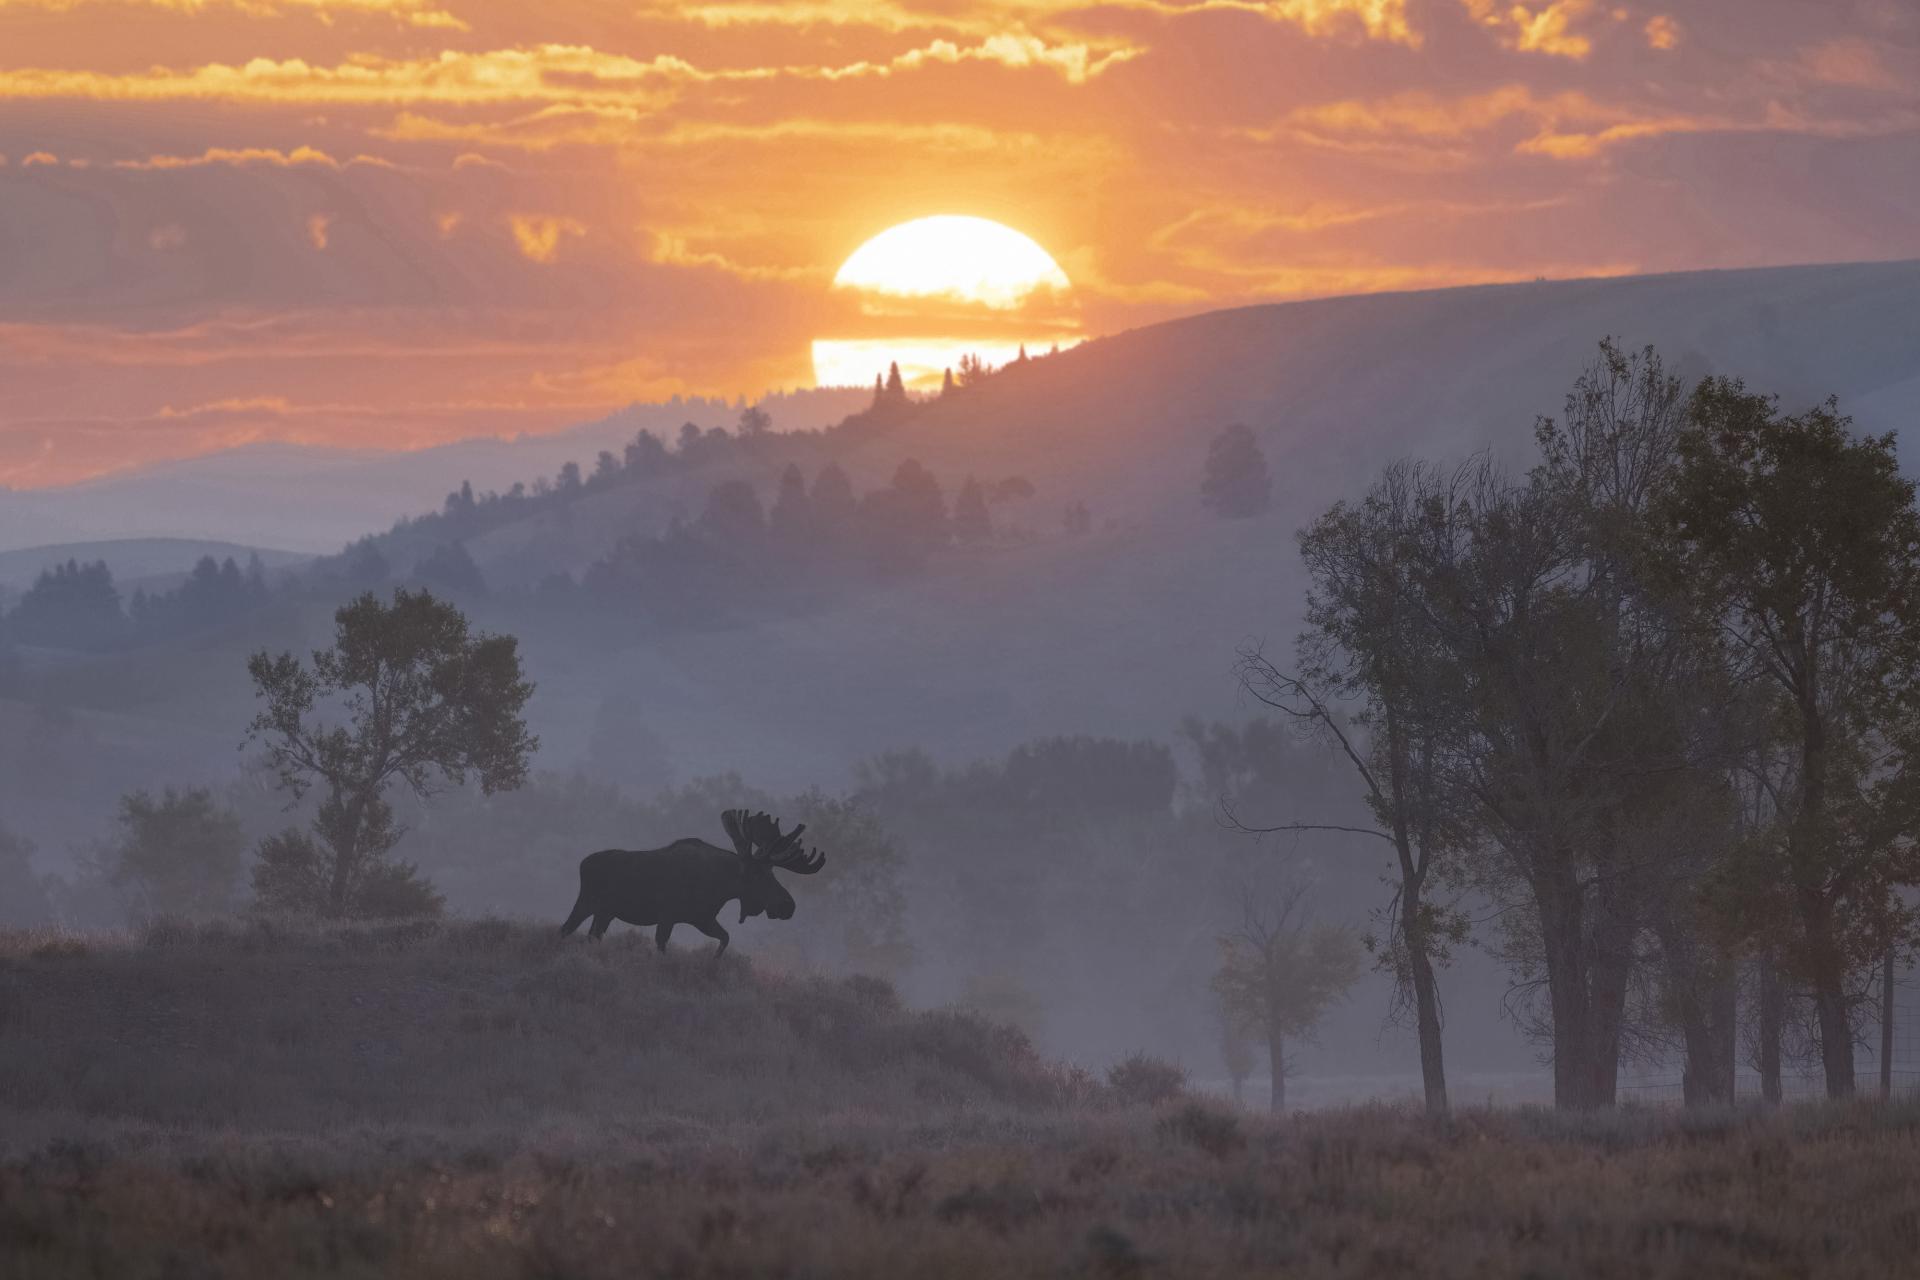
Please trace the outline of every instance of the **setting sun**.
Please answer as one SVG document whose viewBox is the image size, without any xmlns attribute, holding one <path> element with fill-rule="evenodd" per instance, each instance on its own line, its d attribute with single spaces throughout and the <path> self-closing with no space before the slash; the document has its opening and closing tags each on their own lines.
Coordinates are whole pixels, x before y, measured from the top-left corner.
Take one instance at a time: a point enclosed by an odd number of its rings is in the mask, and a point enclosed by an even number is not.
<svg viewBox="0 0 1920 1280">
<path fill-rule="evenodd" d="M 894 298 L 937 298 L 1005 310 L 1016 309 L 1041 290 L 1066 291 L 1071 283 L 1049 253 L 1029 237 L 1002 224 L 980 217 L 944 215 L 921 218 L 895 226 L 868 240 L 840 267 L 833 285 Z"/>
<path fill-rule="evenodd" d="M 823 338 L 812 343 L 815 375 L 819 385 L 859 385 L 897 363 L 909 387 L 936 387 L 964 353 L 976 354 L 992 366 L 1008 362 L 1023 347 L 1074 346 L 1081 338 L 1070 311 L 1070 280 L 1047 250 L 1024 233 L 986 218 L 939 214 L 899 224 L 869 239 L 844 262 L 834 278 L 834 290 L 856 294 L 867 335 Z"/>
</svg>

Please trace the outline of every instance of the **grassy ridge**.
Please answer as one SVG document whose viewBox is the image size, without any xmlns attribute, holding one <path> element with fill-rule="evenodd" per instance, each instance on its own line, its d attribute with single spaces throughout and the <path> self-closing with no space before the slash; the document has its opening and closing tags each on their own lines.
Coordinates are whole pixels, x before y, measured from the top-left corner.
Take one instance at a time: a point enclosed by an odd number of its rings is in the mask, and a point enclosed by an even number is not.
<svg viewBox="0 0 1920 1280">
<path fill-rule="evenodd" d="M 1017 1034 L 958 1014 L 905 1011 L 882 984 L 759 973 L 745 960 L 652 954 L 641 937 L 593 946 L 534 927 L 493 923 L 308 932 L 251 926 L 168 932 L 107 945 L 23 934 L 0 940 L 0 1275 L 501 1277 L 979 1276 L 1620 1277 L 1913 1276 L 1920 1251 L 1920 1109 L 1906 1105 L 1568 1116 L 1536 1111 L 1464 1112 L 1443 1123 L 1384 1108 L 1265 1120 L 1188 1099 L 1133 1107 L 1079 1073 L 1040 1061 Z"/>
<path fill-rule="evenodd" d="M 638 931 L 593 944 L 536 926 L 487 921 L 313 930 L 259 923 L 149 929 L 140 939 L 105 944 L 19 933 L 0 946 L 0 1104 L 13 1109 L 182 1125 L 305 1132 L 352 1124 L 501 1128 L 585 1118 L 597 1124 L 676 1118 L 739 1124 L 848 1111 L 894 1113 L 978 1105 L 1047 1106 L 1093 1087 L 1085 1077 L 1041 1060 L 1018 1032 L 955 1011 L 907 1012 L 886 984 L 862 978 L 783 977 L 732 954 L 714 962 L 706 946 L 659 956 Z"/>
</svg>

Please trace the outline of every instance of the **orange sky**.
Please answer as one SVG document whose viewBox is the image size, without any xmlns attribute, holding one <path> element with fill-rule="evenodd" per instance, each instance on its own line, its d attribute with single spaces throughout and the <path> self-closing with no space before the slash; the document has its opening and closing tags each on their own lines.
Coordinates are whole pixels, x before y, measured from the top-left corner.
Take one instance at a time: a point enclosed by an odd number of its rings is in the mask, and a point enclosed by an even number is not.
<svg viewBox="0 0 1920 1280">
<path fill-rule="evenodd" d="M 1920 255 L 1920 5 L 1911 0 L 1122 0 L 712 1 L 684 5 L 554 0 L 0 0 L 0 484 L 35 487 L 258 439 L 397 445 L 560 426 L 630 400 L 806 384 L 811 339 L 861 323 L 826 286 L 846 255 L 889 224 L 937 212 L 996 217 L 1046 245 L 1072 278 L 1086 328 L 1096 333 L 1217 306 L 1345 292 L 1598 273 Z"/>
</svg>

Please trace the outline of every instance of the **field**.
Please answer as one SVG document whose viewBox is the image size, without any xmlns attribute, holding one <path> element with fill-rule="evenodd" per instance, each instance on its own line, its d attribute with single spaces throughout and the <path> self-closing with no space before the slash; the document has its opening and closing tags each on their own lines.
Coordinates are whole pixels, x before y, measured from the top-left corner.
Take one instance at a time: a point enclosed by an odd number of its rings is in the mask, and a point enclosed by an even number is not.
<svg viewBox="0 0 1920 1280">
<path fill-rule="evenodd" d="M 1463 1111 L 1441 1123 L 1386 1108 L 1267 1119 L 1203 1098 L 1165 1096 L 1042 1061 L 1015 1033 L 951 1011 L 909 1012 L 882 983 L 758 972 L 747 958 L 653 954 L 639 935 L 594 946 L 531 926 L 482 923 L 326 931 L 239 924 L 100 941 L 33 933 L 0 937 L 0 1276 L 1209 1276 L 1632 1277 L 1912 1276 L 1920 1253 L 1920 1111 L 1906 1105 L 1572 1117 L 1531 1110 Z"/>
</svg>

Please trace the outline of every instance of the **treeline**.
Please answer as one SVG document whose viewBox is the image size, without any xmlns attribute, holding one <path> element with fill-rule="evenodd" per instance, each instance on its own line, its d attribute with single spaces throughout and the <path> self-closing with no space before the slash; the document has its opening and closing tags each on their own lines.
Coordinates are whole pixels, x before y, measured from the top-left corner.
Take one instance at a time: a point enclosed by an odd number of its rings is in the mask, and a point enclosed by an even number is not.
<svg viewBox="0 0 1920 1280">
<path fill-rule="evenodd" d="M 159 641 L 233 623 L 265 604 L 273 593 L 257 554 L 243 567 L 233 558 L 202 557 L 181 584 L 168 591 L 151 593 L 140 587 L 124 600 L 105 561 L 82 563 L 73 558 L 44 570 L 13 607 L 0 616 L 0 643 L 102 652 Z"/>
<path fill-rule="evenodd" d="M 1564 418 L 1539 422 L 1535 465 L 1517 476 L 1480 457 L 1455 466 L 1410 461 L 1387 468 L 1361 499 L 1337 503 L 1298 536 L 1309 577 L 1306 628 L 1293 655 L 1244 651 L 1241 676 L 1259 698 L 1325 735 L 1349 766 L 1398 865 L 1389 959 L 1417 1016 L 1430 1106 L 1446 1106 L 1436 968 L 1469 932 L 1510 964 L 1523 1023 L 1551 1049 L 1556 1103 L 1581 1108 L 1613 1104 L 1623 1056 L 1671 1045 L 1682 1060 L 1688 1102 L 1730 1101 L 1745 1040 L 1768 1099 L 1780 1098 L 1782 1064 L 1800 1047 L 1819 1062 L 1831 1097 L 1855 1092 L 1855 1042 L 1915 945 L 1916 817 L 1920 817 L 1920 515 L 1891 438 L 1860 435 L 1832 401 L 1794 415 L 1732 378 L 1682 387 L 1651 349 L 1630 354 L 1608 343 L 1569 394 Z M 1241 819 L 1305 831 L 1324 819 L 1246 806 Z M 1455 909 L 1469 893 L 1494 907 L 1472 922 Z"/>
</svg>

